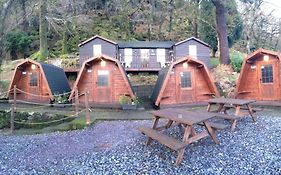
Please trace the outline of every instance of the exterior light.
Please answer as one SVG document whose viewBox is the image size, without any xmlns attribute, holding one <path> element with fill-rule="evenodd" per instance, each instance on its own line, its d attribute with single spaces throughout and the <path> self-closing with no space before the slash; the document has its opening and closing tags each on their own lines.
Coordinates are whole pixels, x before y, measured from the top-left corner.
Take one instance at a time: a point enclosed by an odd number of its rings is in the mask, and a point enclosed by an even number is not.
<svg viewBox="0 0 281 175">
<path fill-rule="evenodd" d="M 263 60 L 266 62 L 270 61 L 269 60 L 269 56 L 268 55 L 264 55 Z"/>
<path fill-rule="evenodd" d="M 33 63 L 31 66 L 32 71 L 33 70 L 37 69 L 36 68 L 36 67 Z"/>
<path fill-rule="evenodd" d="M 188 63 L 186 62 L 183 63 L 183 68 L 186 68 L 184 69 L 188 68 Z"/>
<path fill-rule="evenodd" d="M 101 67 L 105 67 L 106 65 L 106 63 L 103 59 L 101 62 Z"/>
</svg>

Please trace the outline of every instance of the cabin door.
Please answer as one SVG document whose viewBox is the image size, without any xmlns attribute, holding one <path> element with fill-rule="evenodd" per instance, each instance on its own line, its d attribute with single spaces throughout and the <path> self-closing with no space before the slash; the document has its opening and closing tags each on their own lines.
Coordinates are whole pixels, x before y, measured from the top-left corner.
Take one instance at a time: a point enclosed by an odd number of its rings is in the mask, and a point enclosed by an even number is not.
<svg viewBox="0 0 281 175">
<path fill-rule="evenodd" d="M 259 64 L 259 72 L 260 90 L 260 96 L 261 100 L 274 100 L 278 99 L 278 95 L 277 91 L 278 87 L 278 78 L 277 63 L 275 62 L 271 62 L 273 63 L 263 63 Z"/>
<path fill-rule="evenodd" d="M 95 102 L 102 103 L 111 102 L 111 78 L 110 71 L 108 70 L 96 70 L 95 72 L 95 76 L 94 76 L 96 84 L 95 83 L 96 90 L 94 91 L 95 95 L 94 100 Z"/>
<path fill-rule="evenodd" d="M 177 92 L 176 97 L 177 95 L 177 102 L 182 103 L 186 103 L 191 102 L 194 100 L 193 89 L 194 88 L 193 86 L 194 82 L 193 77 L 193 71 L 182 69 L 180 69 L 176 74 L 176 83 L 177 89 L 176 87 Z"/>
<path fill-rule="evenodd" d="M 28 94 L 29 92 L 28 96 L 29 98 L 27 99 L 34 100 L 40 100 L 40 96 L 38 95 L 40 95 L 39 82 L 39 73 L 35 71 L 31 72 L 30 72 L 28 76 L 28 87 L 27 85 L 28 89 Z"/>
</svg>

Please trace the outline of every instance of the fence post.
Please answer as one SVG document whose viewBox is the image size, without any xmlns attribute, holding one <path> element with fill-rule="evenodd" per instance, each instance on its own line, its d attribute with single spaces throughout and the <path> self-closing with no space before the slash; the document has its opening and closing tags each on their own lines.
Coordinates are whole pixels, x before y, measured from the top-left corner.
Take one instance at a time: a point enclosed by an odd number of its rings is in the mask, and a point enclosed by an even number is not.
<svg viewBox="0 0 281 175">
<path fill-rule="evenodd" d="M 86 114 L 86 124 L 89 125 L 90 123 L 90 114 L 89 111 L 90 113 L 89 109 L 90 111 L 89 106 L 89 100 L 88 96 L 89 94 L 88 93 L 90 92 L 86 92 L 85 95 L 85 100 Z"/>
<path fill-rule="evenodd" d="M 16 100 L 16 85 L 14 85 L 13 94 L 14 92 L 13 97 L 13 102 L 11 110 L 10 126 L 11 132 L 12 134 L 14 131 L 14 122 L 15 114 Z"/>
<path fill-rule="evenodd" d="M 79 103 L 78 90 L 76 86 L 75 88 L 75 109 L 76 117 L 78 117 L 78 109 L 79 111 L 78 107 Z"/>
</svg>

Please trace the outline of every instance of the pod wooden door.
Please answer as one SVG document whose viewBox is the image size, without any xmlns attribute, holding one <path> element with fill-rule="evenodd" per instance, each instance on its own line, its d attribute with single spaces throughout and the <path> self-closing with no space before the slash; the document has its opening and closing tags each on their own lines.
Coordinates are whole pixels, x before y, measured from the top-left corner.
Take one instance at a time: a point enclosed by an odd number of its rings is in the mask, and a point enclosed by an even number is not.
<svg viewBox="0 0 281 175">
<path fill-rule="evenodd" d="M 259 83 L 260 95 L 260 99 L 263 100 L 277 100 L 279 95 L 278 90 L 279 77 L 278 74 L 278 65 L 276 61 L 274 60 L 267 62 L 260 62 L 260 64 L 258 66 L 258 76 L 260 84 Z"/>
<path fill-rule="evenodd" d="M 186 103 L 193 102 L 194 98 L 195 98 L 193 93 L 194 87 L 194 80 L 193 78 L 194 74 L 192 70 L 190 70 L 179 68 L 176 73 L 176 89 L 177 93 L 176 94 L 177 98 L 177 102 L 180 103 Z"/>
<path fill-rule="evenodd" d="M 94 101 L 100 103 L 104 103 L 111 102 L 111 98 L 112 94 L 111 89 L 112 84 L 111 79 L 112 81 L 111 75 L 109 70 L 96 70 L 94 76 L 96 84 L 95 83 L 96 90 L 95 88 L 94 95 L 95 93 Z"/>
</svg>

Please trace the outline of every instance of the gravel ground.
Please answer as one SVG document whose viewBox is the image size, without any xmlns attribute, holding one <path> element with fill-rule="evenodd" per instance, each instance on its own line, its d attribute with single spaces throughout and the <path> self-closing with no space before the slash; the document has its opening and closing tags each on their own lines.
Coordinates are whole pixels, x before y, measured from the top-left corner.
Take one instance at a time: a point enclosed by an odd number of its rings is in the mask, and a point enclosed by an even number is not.
<svg viewBox="0 0 281 175">
<path fill-rule="evenodd" d="M 180 167 L 174 165 L 176 157 L 176 153 L 155 141 L 149 146 L 145 146 L 146 137 L 138 132 L 136 128 L 141 125 L 151 126 L 153 121 L 108 121 L 100 122 L 91 127 L 84 130 L 27 136 L 14 136 L 0 135 L 0 174 L 111 174 L 220 174 L 281 174 L 281 119 L 279 111 L 263 111 L 258 114 L 258 119 L 256 123 L 252 123 L 249 117 L 238 122 L 238 126 L 235 132 L 230 132 L 230 128 L 216 132 L 221 144 L 217 145 L 209 137 L 201 140 L 188 146 L 185 152 L 184 160 Z M 168 131 L 171 135 L 180 136 L 178 128 L 173 128 Z"/>
</svg>

